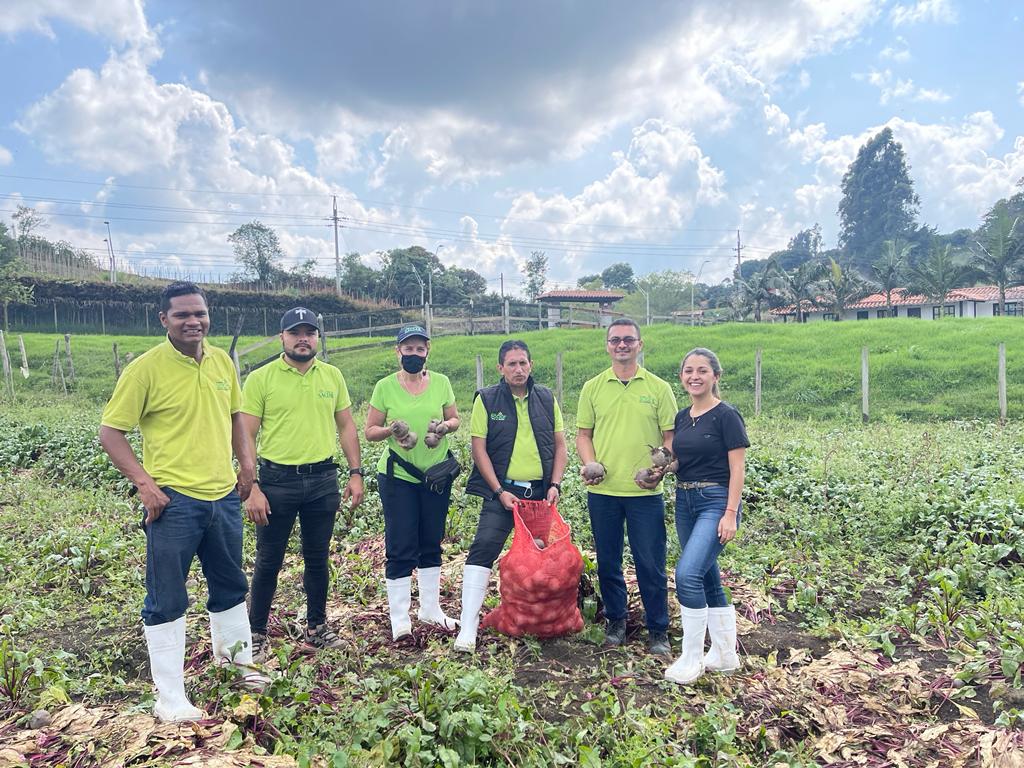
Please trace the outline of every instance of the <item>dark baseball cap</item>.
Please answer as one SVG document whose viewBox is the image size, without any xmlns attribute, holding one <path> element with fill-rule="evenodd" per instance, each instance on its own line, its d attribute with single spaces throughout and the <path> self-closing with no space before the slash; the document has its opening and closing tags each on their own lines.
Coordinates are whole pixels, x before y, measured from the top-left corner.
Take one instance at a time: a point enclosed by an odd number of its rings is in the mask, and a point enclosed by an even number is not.
<svg viewBox="0 0 1024 768">
<path fill-rule="evenodd" d="M 400 328 L 397 334 L 396 340 L 399 344 L 411 337 L 420 337 L 429 340 L 430 336 L 426 329 L 422 326 L 417 324 L 408 324 Z"/>
<path fill-rule="evenodd" d="M 319 327 L 316 314 L 307 308 L 301 307 L 294 307 L 283 314 L 281 321 L 281 331 L 283 332 L 301 325 L 308 325 L 315 328 L 319 331 Z"/>
</svg>

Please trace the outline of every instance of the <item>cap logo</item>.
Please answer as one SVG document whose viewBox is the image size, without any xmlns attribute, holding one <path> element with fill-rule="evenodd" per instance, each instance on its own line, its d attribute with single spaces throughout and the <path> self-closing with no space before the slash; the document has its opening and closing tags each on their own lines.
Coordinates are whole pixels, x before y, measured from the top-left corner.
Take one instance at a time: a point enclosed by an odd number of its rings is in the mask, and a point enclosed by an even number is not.
<svg viewBox="0 0 1024 768">
<path fill-rule="evenodd" d="M 305 313 L 306 315 L 306 310 L 302 309 L 296 309 L 295 312 L 299 317 L 300 319 L 304 319 Z"/>
</svg>

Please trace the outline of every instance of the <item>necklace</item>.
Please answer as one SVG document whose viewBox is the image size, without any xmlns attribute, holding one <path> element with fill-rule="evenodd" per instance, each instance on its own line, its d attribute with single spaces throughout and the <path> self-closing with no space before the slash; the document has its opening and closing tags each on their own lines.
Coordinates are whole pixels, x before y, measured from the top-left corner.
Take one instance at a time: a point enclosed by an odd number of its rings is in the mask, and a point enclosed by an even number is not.
<svg viewBox="0 0 1024 768">
<path fill-rule="evenodd" d="M 702 418 L 703 414 L 700 415 L 696 417 L 690 416 L 691 420 L 691 428 L 695 427 L 698 422 Z"/>
</svg>

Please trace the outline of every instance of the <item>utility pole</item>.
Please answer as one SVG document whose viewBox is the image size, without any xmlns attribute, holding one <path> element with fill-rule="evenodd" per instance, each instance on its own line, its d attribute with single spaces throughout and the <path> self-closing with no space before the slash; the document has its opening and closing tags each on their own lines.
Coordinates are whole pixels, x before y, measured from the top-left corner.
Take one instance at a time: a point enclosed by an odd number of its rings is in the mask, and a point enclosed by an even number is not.
<svg viewBox="0 0 1024 768">
<path fill-rule="evenodd" d="M 112 243 L 111 233 L 109 221 L 104 221 L 108 232 L 107 242 L 108 246 L 110 263 L 110 283 L 116 283 L 116 274 L 114 254 Z"/>
<path fill-rule="evenodd" d="M 504 283 L 503 272 L 501 272 L 500 275 L 500 290 L 501 298 L 504 299 Z"/>
<path fill-rule="evenodd" d="M 737 244 L 735 249 L 736 253 L 737 263 L 737 278 L 742 278 L 741 265 L 741 252 L 743 247 L 741 244 L 740 234 L 740 230 L 737 228 L 736 234 L 737 240 Z"/>
<path fill-rule="evenodd" d="M 340 264 L 339 247 L 338 216 L 336 196 L 332 196 L 333 204 L 333 213 L 332 217 L 333 221 L 334 235 L 335 262 L 336 268 L 336 294 L 340 296 L 341 294 Z"/>
</svg>

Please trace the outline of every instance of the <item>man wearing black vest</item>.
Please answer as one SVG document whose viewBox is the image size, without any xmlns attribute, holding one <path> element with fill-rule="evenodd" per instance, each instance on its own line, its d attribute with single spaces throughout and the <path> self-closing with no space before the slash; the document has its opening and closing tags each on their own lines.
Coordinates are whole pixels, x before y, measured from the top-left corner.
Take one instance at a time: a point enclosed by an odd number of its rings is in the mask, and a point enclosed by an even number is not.
<svg viewBox="0 0 1024 768">
<path fill-rule="evenodd" d="M 454 646 L 457 650 L 471 652 L 475 649 L 480 610 L 487 590 L 491 569 L 514 526 L 512 509 L 516 499 L 545 499 L 552 504 L 559 499 L 561 482 L 568 459 L 561 411 L 550 389 L 534 383 L 531 373 L 532 363 L 527 345 L 521 340 L 508 340 L 499 349 L 497 370 L 503 376 L 501 381 L 476 393 L 471 419 L 471 429 L 474 466 L 465 491 L 484 499 L 475 537 L 470 549 L 463 575 L 461 627 Z"/>
</svg>

